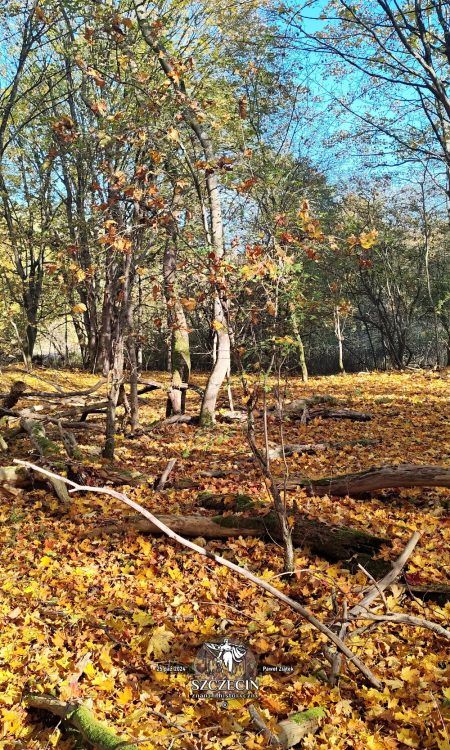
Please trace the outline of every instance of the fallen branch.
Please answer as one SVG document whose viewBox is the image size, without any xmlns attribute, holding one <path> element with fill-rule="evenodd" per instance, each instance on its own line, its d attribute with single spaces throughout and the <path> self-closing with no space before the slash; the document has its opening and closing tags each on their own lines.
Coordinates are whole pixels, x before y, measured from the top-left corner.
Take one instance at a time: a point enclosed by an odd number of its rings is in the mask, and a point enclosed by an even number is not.
<svg viewBox="0 0 450 750">
<path fill-rule="evenodd" d="M 149 430 L 152 431 L 161 427 L 167 426 L 175 424 L 199 424 L 199 417 L 196 415 L 181 414 L 177 414 L 170 417 L 159 420 L 149 426 Z"/>
<path fill-rule="evenodd" d="M 25 467 L 17 466 L 5 466 L 0 468 L 0 484 L 5 484 L 11 486 L 11 487 L 24 488 L 30 487 L 32 483 L 32 477 L 30 472 Z"/>
<path fill-rule="evenodd" d="M 354 421 L 368 421 L 372 419 L 371 414 L 355 411 L 347 408 L 339 407 L 339 402 L 334 396 L 317 395 L 309 398 L 299 399 L 283 405 L 283 417 L 293 420 L 299 420 L 305 423 L 317 418 L 332 419 L 348 419 Z M 276 413 L 280 418 L 281 414 L 278 404 L 267 411 Z M 258 416 L 263 416 L 263 412 L 259 411 Z"/>
<path fill-rule="evenodd" d="M 41 398 L 62 399 L 66 399 L 78 397 L 87 396 L 95 392 L 101 388 L 101 386 L 107 383 L 107 378 L 102 378 L 93 386 L 88 389 L 68 392 L 61 391 L 53 392 L 33 391 L 31 390 L 24 393 L 24 398 Z"/>
<path fill-rule="evenodd" d="M 176 457 L 169 460 L 169 461 L 164 471 L 160 477 L 155 483 L 155 490 L 159 491 L 163 491 L 173 469 L 177 461 Z"/>
<path fill-rule="evenodd" d="M 267 742 L 269 746 L 274 747 L 283 747 L 279 738 L 279 737 L 274 734 L 267 725 L 259 713 L 254 705 L 250 704 L 247 709 L 252 721 L 256 728 L 261 734 Z"/>
<path fill-rule="evenodd" d="M 417 486 L 428 487 L 436 486 L 443 487 L 450 487 L 450 469 L 441 466 L 425 465 L 401 464 L 396 466 L 391 465 L 372 468 L 362 472 L 312 480 L 304 477 L 290 477 L 286 484 L 287 488 L 303 487 L 312 495 L 333 495 L 342 496 L 349 495 L 353 497 L 388 488 L 417 487 Z"/>
<path fill-rule="evenodd" d="M 357 619 L 370 620 L 376 622 L 385 622 L 389 623 L 402 624 L 413 627 L 417 627 L 427 629 L 439 636 L 443 637 L 450 640 L 450 631 L 437 623 L 418 617 L 407 614 L 390 612 L 380 615 L 372 612 L 368 612 Z"/>
<path fill-rule="evenodd" d="M 314 734 L 319 730 L 320 722 L 326 715 L 326 710 L 322 707 L 315 707 L 310 709 L 292 714 L 278 724 L 279 738 L 281 746 L 285 750 L 297 745 L 301 740 L 309 734 Z"/>
<path fill-rule="evenodd" d="M 349 610 L 348 614 L 348 618 L 353 619 L 367 611 L 369 607 L 400 575 L 405 565 L 415 548 L 420 538 L 419 532 L 414 532 L 403 551 L 397 559 L 392 565 L 391 570 L 380 580 L 374 583 L 369 589 L 361 601 Z"/>
<path fill-rule="evenodd" d="M 323 407 L 317 407 L 307 412 L 305 422 L 308 422 L 316 418 L 342 420 L 348 420 L 362 422 L 370 421 L 372 418 L 371 414 L 356 411 L 349 409 L 335 409 Z"/>
<path fill-rule="evenodd" d="M 416 531 L 412 536 L 402 553 L 392 565 L 391 569 L 388 572 L 380 581 L 376 581 L 371 577 L 374 582 L 360 602 L 353 606 L 348 612 L 346 603 L 344 603 L 344 609 L 342 621 L 336 623 L 334 627 L 337 629 L 342 640 L 346 638 L 349 625 L 353 620 L 358 619 L 361 614 L 365 614 L 363 619 L 367 619 L 368 606 L 380 596 L 385 603 L 384 590 L 396 580 L 400 575 L 407 561 L 411 555 L 420 538 L 420 534 Z M 331 667 L 330 684 L 335 685 L 341 672 L 342 660 L 342 653 L 336 651 L 330 655 Z"/>
<path fill-rule="evenodd" d="M 380 689 L 382 685 L 380 681 L 364 663 L 342 641 L 331 629 L 319 620 L 306 608 L 263 579 L 257 577 L 247 569 L 209 551 L 195 543 L 190 541 L 176 533 L 159 519 L 143 507 L 123 494 L 106 487 L 90 487 L 82 486 L 65 478 L 48 471 L 31 463 L 16 459 L 16 463 L 53 478 L 59 479 L 72 487 L 71 492 L 77 491 L 92 492 L 108 495 L 117 499 L 137 511 L 156 526 L 169 538 L 235 572 L 260 588 L 264 590 L 299 614 L 338 648 L 347 658 L 364 676 L 373 687 Z"/>
<path fill-rule="evenodd" d="M 415 548 L 420 538 L 420 534 L 415 531 L 402 553 L 392 565 L 391 570 L 380 580 L 374 582 L 360 602 L 350 609 L 346 617 L 347 622 L 359 619 L 375 621 L 376 622 L 391 622 L 399 624 L 403 624 L 414 627 L 421 627 L 429 630 L 440 636 L 450 640 L 450 631 L 437 623 L 418 617 L 401 613 L 394 613 L 389 611 L 382 615 L 372 612 L 368 607 L 379 597 L 384 598 L 384 591 L 399 578 L 405 565 Z"/>
<path fill-rule="evenodd" d="M 138 745 L 119 737 L 115 732 L 102 722 L 98 721 L 86 707 L 75 702 L 62 701 L 50 695 L 40 694 L 30 694 L 23 699 L 29 707 L 49 712 L 65 721 L 76 729 L 86 741 L 100 750 L 138 750 Z"/>
</svg>

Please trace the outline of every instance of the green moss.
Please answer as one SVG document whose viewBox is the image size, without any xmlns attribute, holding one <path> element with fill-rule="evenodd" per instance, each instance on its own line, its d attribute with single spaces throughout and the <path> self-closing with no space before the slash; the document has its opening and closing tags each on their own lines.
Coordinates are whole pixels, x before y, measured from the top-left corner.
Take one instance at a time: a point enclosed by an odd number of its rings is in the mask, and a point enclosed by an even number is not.
<svg viewBox="0 0 450 750">
<path fill-rule="evenodd" d="M 271 514 L 252 518 L 232 515 L 230 516 L 215 516 L 212 520 L 219 525 L 226 528 L 238 528 L 253 529 L 260 532 L 266 529 L 271 529 L 276 523 L 276 518 Z"/>
<path fill-rule="evenodd" d="M 123 738 L 118 737 L 116 733 L 104 724 L 95 719 L 90 711 L 82 706 L 78 706 L 68 718 L 81 733 L 85 737 L 88 742 L 101 750 L 114 750 L 120 746 L 121 750 L 138 750 L 138 746 L 130 742 L 124 741 Z"/>
<path fill-rule="evenodd" d="M 219 507 L 219 503 L 223 502 L 226 507 L 228 498 L 230 500 L 229 504 L 230 508 L 240 512 L 254 507 L 254 503 L 251 497 L 245 494 L 227 495 L 229 494 L 217 494 L 207 491 L 205 491 L 198 494 L 197 500 L 201 503 L 203 503 L 209 500 L 217 500 L 217 507 Z"/>
<path fill-rule="evenodd" d="M 53 441 L 46 436 L 43 428 L 40 424 L 36 424 L 32 426 L 31 431 L 32 438 L 35 442 L 44 456 L 51 454 L 58 454 L 60 451 L 59 446 Z"/>
<path fill-rule="evenodd" d="M 254 505 L 253 501 L 251 497 L 245 494 L 237 494 L 235 497 L 235 507 L 237 511 L 241 511 L 246 510 L 250 508 Z"/>
<path fill-rule="evenodd" d="M 312 720 L 317 720 L 325 717 L 327 713 L 325 707 L 313 707 L 315 708 L 308 709 L 302 712 L 299 712 L 289 716 L 288 719 L 298 724 L 302 724 L 308 722 Z"/>
<path fill-rule="evenodd" d="M 201 412 L 200 422 L 200 426 L 204 428 L 210 429 L 214 427 L 215 425 L 214 415 L 209 412 L 210 411 L 205 410 Z"/>
</svg>

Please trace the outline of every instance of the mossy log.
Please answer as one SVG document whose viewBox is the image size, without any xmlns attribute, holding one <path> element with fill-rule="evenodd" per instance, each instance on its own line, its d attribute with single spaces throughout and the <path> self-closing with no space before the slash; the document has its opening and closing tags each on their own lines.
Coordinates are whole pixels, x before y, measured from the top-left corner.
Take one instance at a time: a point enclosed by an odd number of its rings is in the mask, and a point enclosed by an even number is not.
<svg viewBox="0 0 450 750">
<path fill-rule="evenodd" d="M 305 737 L 309 734 L 314 734 L 319 730 L 320 722 L 326 715 L 326 709 L 323 707 L 315 707 L 310 709 L 292 714 L 285 720 L 279 723 L 277 729 L 280 744 L 283 750 L 287 750 L 296 745 Z"/>
<path fill-rule="evenodd" d="M 340 560 L 347 559 L 359 552 L 374 554 L 385 544 L 390 545 L 390 540 L 351 528 L 330 525 L 305 517 L 296 516 L 293 532 L 293 542 L 296 547 L 308 546 L 313 552 L 331 560 Z M 197 515 L 181 516 L 157 514 L 157 518 L 181 536 L 193 538 L 200 537 L 207 539 L 224 539 L 236 537 L 258 537 L 278 541 L 282 538 L 275 513 L 270 513 L 263 516 L 248 517 L 239 515 L 208 517 Z M 110 524 L 92 529 L 87 535 L 91 537 L 103 533 L 112 533 L 120 531 L 134 530 L 140 533 L 161 534 L 160 529 L 142 516 L 130 516 L 116 524 Z"/>
<path fill-rule="evenodd" d="M 329 495 L 344 496 L 348 495 L 354 497 L 387 488 L 428 487 L 450 487 L 450 469 L 439 466 L 427 465 L 399 464 L 372 468 L 361 472 L 317 479 L 291 476 L 286 483 L 286 488 L 304 487 L 312 495 Z M 285 484 L 283 479 L 280 486 Z"/>
<path fill-rule="evenodd" d="M 38 452 L 41 458 L 46 458 L 49 456 L 58 456 L 60 452 L 59 446 L 53 441 L 47 437 L 43 423 L 34 420 L 22 418 L 20 424 L 30 437 L 32 443 Z M 52 486 L 59 500 L 67 507 L 70 505 L 70 497 L 66 485 L 62 480 L 55 478 L 49 478 L 49 482 Z"/>
<path fill-rule="evenodd" d="M 73 703 L 60 700 L 51 695 L 39 694 L 32 694 L 25 697 L 25 703 L 31 708 L 47 711 L 60 718 L 78 731 L 84 740 L 99 750 L 122 750 L 138 750 L 138 745 L 119 737 L 114 730 L 98 720 L 94 716 L 86 707 L 77 703 Z"/>
</svg>

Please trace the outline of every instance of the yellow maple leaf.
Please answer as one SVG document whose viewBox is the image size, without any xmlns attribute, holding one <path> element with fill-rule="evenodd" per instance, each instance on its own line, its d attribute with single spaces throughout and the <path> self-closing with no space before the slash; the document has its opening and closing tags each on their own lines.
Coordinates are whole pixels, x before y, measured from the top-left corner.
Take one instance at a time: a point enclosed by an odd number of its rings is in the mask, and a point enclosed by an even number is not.
<svg viewBox="0 0 450 750">
<path fill-rule="evenodd" d="M 26 711 L 13 709 L 2 709 L 2 716 L 3 720 L 4 734 L 12 735 L 15 737 L 19 737 L 22 729 Z"/>
<path fill-rule="evenodd" d="M 406 728 L 402 728 L 396 732 L 396 736 L 399 741 L 403 742 L 407 746 L 415 748 L 420 747 L 420 739 L 416 731 L 411 729 Z"/>
<path fill-rule="evenodd" d="M 147 649 L 147 655 L 153 654 L 157 658 L 170 651 L 170 641 L 175 637 L 173 633 L 166 628 L 165 625 L 155 628 L 149 641 Z"/>
<path fill-rule="evenodd" d="M 154 621 L 152 615 L 149 613 L 138 611 L 133 614 L 133 621 L 137 623 L 140 627 L 146 627 L 153 624 Z"/>
<path fill-rule="evenodd" d="M 59 647 L 64 645 L 65 641 L 65 639 L 63 631 L 59 630 L 60 631 L 56 631 L 52 638 L 52 641 L 55 646 Z"/>
<path fill-rule="evenodd" d="M 99 662 L 103 670 L 107 671 L 108 673 L 111 669 L 113 665 L 109 652 L 108 648 L 104 647 L 102 650 L 99 657 Z"/>
<path fill-rule="evenodd" d="M 117 698 L 117 701 L 120 705 L 124 706 L 130 703 L 133 697 L 133 693 L 132 688 L 128 684 L 119 694 Z"/>
<path fill-rule="evenodd" d="M 93 680 L 92 684 L 96 686 L 98 689 L 103 690 L 110 692 L 114 689 L 114 679 L 111 677 L 106 677 L 101 673 Z"/>
</svg>

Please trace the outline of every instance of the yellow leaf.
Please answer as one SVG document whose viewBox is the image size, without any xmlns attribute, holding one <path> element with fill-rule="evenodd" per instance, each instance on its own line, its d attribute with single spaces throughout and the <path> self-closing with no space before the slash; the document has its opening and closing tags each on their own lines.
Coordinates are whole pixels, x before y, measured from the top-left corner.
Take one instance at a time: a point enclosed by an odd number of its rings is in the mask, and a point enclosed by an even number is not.
<svg viewBox="0 0 450 750">
<path fill-rule="evenodd" d="M 102 674 L 99 674 L 93 681 L 93 683 L 98 689 L 103 690 L 110 692 L 114 689 L 114 679 L 111 677 L 106 677 Z"/>
<path fill-rule="evenodd" d="M 39 562 L 39 566 L 42 567 L 49 567 L 52 561 L 52 558 L 44 555 L 40 560 Z"/>
<path fill-rule="evenodd" d="M 52 639 L 53 644 L 58 647 L 63 646 L 65 642 L 64 633 L 60 630 L 55 632 Z"/>
<path fill-rule="evenodd" d="M 401 671 L 400 675 L 401 679 L 407 682 L 416 683 L 419 677 L 419 671 L 410 667 L 406 666 Z"/>
<path fill-rule="evenodd" d="M 4 730 L 4 734 L 12 735 L 15 737 L 19 737 L 21 733 L 25 716 L 25 711 L 21 710 L 18 711 L 14 709 L 2 709 L 3 724 Z"/>
<path fill-rule="evenodd" d="M 420 739 L 418 735 L 415 730 L 410 729 L 406 728 L 402 728 L 396 732 L 397 739 L 405 744 L 410 747 L 416 748 L 420 747 Z"/>
<path fill-rule="evenodd" d="M 153 653 L 156 658 L 158 658 L 164 654 L 169 652 L 170 648 L 170 641 L 174 638 L 174 634 L 170 631 L 166 629 L 165 624 L 156 628 L 155 629 L 149 641 L 147 649 L 147 655 Z"/>
<path fill-rule="evenodd" d="M 103 670 L 107 671 L 108 673 L 111 669 L 113 665 L 109 652 L 107 648 L 103 648 L 100 654 L 99 658 L 99 662 Z"/>
<path fill-rule="evenodd" d="M 151 614 L 139 611 L 133 614 L 133 621 L 142 627 L 146 627 L 153 624 L 154 620 Z"/>
<path fill-rule="evenodd" d="M 83 303 L 78 303 L 72 307 L 72 312 L 75 314 L 80 314 L 86 311 L 87 309 L 86 305 Z"/>
<path fill-rule="evenodd" d="M 128 684 L 119 694 L 117 698 L 117 701 L 120 705 L 124 706 L 130 703 L 133 697 L 133 693 L 132 689 Z"/>
<path fill-rule="evenodd" d="M 88 662 L 85 667 L 84 669 L 84 673 L 87 677 L 92 678 L 95 674 L 96 672 L 94 667 L 92 663 Z"/>
<path fill-rule="evenodd" d="M 61 730 L 57 727 L 56 727 L 50 736 L 48 741 L 51 746 L 56 748 L 58 744 L 61 736 Z"/>
<path fill-rule="evenodd" d="M 368 232 L 362 232 L 359 237 L 359 243 L 364 249 L 368 249 L 372 247 L 376 241 L 378 234 L 377 230 L 372 230 Z"/>
</svg>

